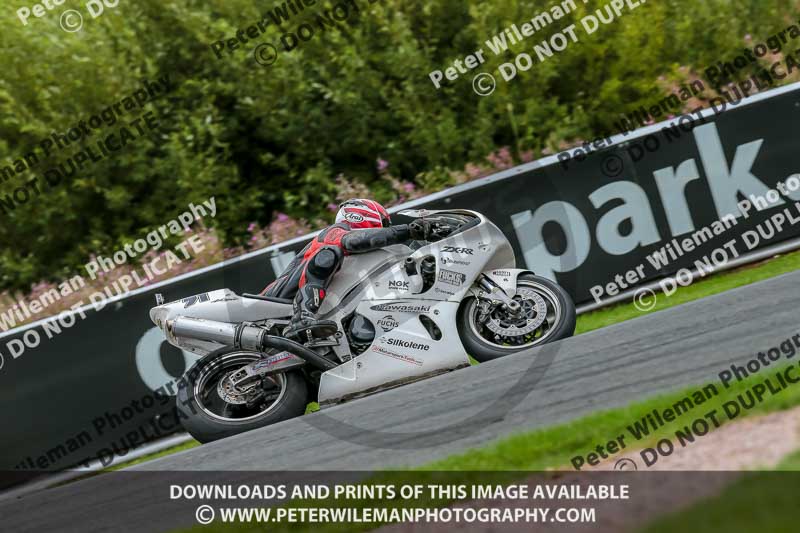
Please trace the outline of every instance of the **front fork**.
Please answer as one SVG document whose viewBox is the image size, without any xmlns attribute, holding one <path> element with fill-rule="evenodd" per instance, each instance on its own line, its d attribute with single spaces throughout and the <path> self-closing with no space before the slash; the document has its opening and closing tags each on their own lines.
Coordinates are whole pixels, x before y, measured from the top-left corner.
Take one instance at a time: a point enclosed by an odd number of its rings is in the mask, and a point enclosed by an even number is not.
<svg viewBox="0 0 800 533">
<path fill-rule="evenodd" d="M 485 275 L 481 274 L 476 281 L 480 289 L 477 293 L 477 297 L 482 303 L 479 319 L 483 321 L 495 307 L 500 306 L 512 316 L 516 316 L 521 311 L 521 304 L 508 295 L 505 290 Z"/>
</svg>

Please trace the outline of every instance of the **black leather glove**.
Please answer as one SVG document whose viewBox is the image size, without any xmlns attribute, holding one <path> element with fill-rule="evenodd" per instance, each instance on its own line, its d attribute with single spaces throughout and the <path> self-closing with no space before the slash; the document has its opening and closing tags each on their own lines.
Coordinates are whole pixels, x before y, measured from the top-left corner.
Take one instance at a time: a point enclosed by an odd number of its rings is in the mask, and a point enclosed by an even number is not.
<svg viewBox="0 0 800 533">
<path fill-rule="evenodd" d="M 423 219 L 417 219 L 410 223 L 409 226 L 410 236 L 412 240 L 423 240 L 428 241 L 433 233 L 433 225 L 430 221 Z"/>
</svg>

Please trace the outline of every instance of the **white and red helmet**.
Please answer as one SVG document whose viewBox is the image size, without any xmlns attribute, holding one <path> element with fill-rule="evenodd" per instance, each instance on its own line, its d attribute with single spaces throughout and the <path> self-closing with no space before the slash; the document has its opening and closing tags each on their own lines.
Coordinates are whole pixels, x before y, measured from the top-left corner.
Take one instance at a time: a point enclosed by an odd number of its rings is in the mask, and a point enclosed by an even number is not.
<svg viewBox="0 0 800 533">
<path fill-rule="evenodd" d="M 391 220 L 388 211 L 380 204 L 372 200 L 364 199 L 350 199 L 341 204 L 335 220 L 336 223 L 344 222 L 348 224 L 351 229 L 363 229 L 387 227 L 391 226 Z"/>
</svg>

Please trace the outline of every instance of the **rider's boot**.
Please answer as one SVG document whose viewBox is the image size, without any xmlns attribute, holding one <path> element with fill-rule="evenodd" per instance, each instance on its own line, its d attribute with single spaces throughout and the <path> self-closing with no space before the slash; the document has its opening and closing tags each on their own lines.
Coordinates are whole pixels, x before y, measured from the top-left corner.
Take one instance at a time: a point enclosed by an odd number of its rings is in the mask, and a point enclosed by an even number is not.
<svg viewBox="0 0 800 533">
<path fill-rule="evenodd" d="M 283 335 L 288 338 L 302 342 L 310 342 L 316 339 L 323 339 L 333 335 L 339 330 L 336 322 L 329 320 L 319 320 L 316 315 L 326 292 L 319 287 L 311 285 L 305 285 L 297 294 L 294 301 L 294 313 L 290 325 L 284 330 Z"/>
</svg>

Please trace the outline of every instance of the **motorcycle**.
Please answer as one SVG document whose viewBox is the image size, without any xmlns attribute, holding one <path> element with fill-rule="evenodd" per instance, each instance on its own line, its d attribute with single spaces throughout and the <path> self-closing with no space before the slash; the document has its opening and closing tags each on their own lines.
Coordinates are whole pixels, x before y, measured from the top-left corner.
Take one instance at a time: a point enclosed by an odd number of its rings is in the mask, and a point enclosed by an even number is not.
<svg viewBox="0 0 800 533">
<path fill-rule="evenodd" d="M 528 270 L 517 269 L 513 249 L 500 229 L 478 212 L 456 209 L 452 210 L 407 210 L 399 215 L 430 220 L 435 238 L 345 257 L 341 270 L 334 277 L 319 311 L 320 318 L 336 322 L 339 331 L 327 338 L 309 338 L 302 343 L 281 336 L 292 315 L 292 300 L 244 293 L 240 296 L 225 288 L 165 304 L 160 294 L 149 315 L 173 346 L 202 356 L 184 375 L 176 398 L 185 429 L 198 441 L 208 442 L 302 415 L 310 402 L 317 401 L 320 409 L 471 365 L 470 356 L 482 363 L 573 335 L 577 313 L 570 297 L 559 285 Z"/>
</svg>

